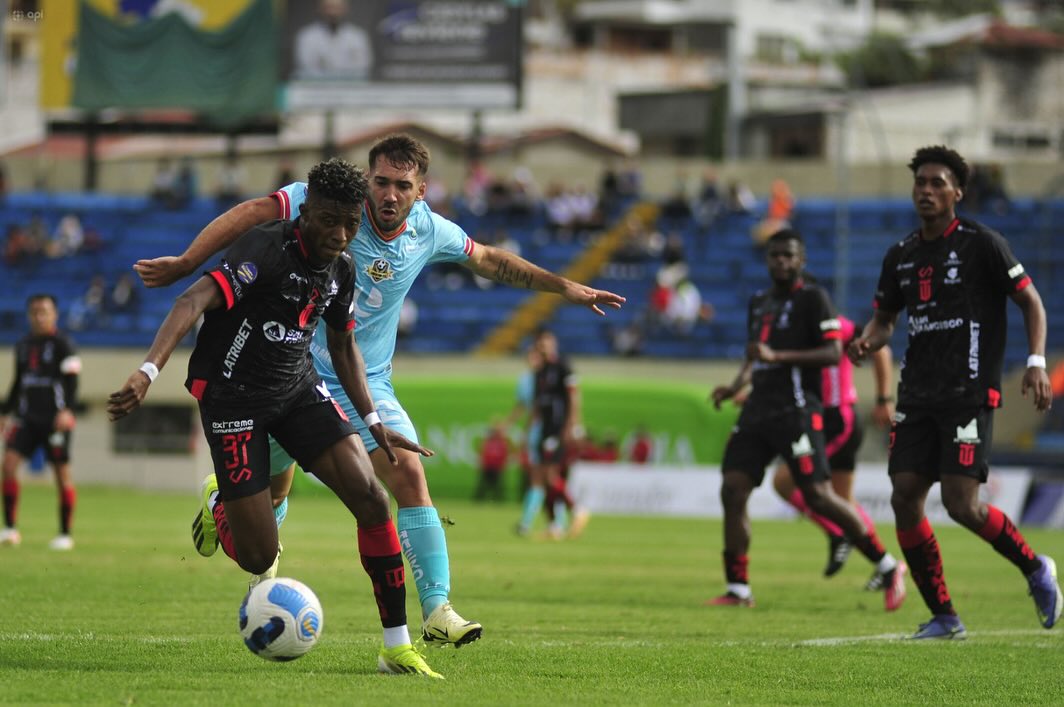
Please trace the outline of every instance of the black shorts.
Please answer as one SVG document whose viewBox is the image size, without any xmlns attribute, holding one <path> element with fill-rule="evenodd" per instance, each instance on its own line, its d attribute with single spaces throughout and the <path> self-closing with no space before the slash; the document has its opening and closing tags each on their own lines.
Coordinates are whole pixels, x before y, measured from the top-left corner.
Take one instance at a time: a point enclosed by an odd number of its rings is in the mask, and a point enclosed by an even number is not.
<svg viewBox="0 0 1064 707">
<path fill-rule="evenodd" d="M 567 451 L 563 435 L 560 430 L 556 430 L 549 432 L 545 431 L 541 434 L 538 445 L 539 459 L 541 464 L 558 465 L 563 465 L 567 458 Z"/>
<path fill-rule="evenodd" d="M 223 501 L 252 495 L 268 488 L 270 481 L 270 435 L 305 469 L 312 468 L 311 462 L 340 439 L 357 433 L 338 404 L 319 387 L 309 386 L 280 402 L 263 405 L 253 408 L 200 403 L 201 420 L 210 450 L 219 487 L 219 496 Z"/>
<path fill-rule="evenodd" d="M 863 423 L 852 404 L 839 407 L 830 407 L 824 409 L 824 422 L 825 450 L 828 457 L 829 466 L 832 471 L 854 471 L 856 464 L 856 457 L 864 436 Z"/>
<path fill-rule="evenodd" d="M 727 443 L 722 464 L 722 471 L 742 471 L 752 478 L 755 485 L 760 485 L 764 478 L 766 466 L 778 455 L 783 457 L 790 469 L 796 484 L 800 486 L 830 478 L 830 469 L 825 451 L 823 416 L 818 412 L 799 410 L 746 423 L 740 418 Z"/>
<path fill-rule="evenodd" d="M 891 429 L 888 473 L 913 472 L 937 482 L 943 474 L 957 474 L 975 478 L 982 482 L 987 481 L 988 469 L 987 459 L 991 448 L 993 410 L 980 406 L 944 410 L 938 409 L 898 409 Z"/>
<path fill-rule="evenodd" d="M 16 452 L 24 458 L 30 458 L 38 448 L 44 447 L 47 458 L 52 464 L 63 464 L 70 460 L 69 450 L 71 437 L 71 431 L 62 432 L 56 431 L 51 423 L 14 418 L 5 433 L 6 448 Z"/>
</svg>

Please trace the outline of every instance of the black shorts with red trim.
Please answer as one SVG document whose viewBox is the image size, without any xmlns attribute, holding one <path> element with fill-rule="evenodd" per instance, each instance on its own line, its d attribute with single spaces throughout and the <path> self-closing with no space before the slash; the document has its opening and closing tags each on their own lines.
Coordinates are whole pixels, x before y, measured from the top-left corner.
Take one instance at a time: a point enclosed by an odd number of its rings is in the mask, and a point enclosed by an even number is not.
<svg viewBox="0 0 1064 707">
<path fill-rule="evenodd" d="M 13 419 L 5 433 L 6 448 L 15 452 L 24 458 L 30 458 L 38 448 L 44 448 L 47 459 L 54 464 L 63 464 L 70 461 L 70 451 L 71 431 L 62 432 L 56 431 L 51 423 L 39 421 L 22 419 Z"/>
<path fill-rule="evenodd" d="M 983 406 L 965 406 L 951 409 L 925 408 L 898 408 L 890 435 L 888 470 L 890 474 L 912 472 L 937 482 L 943 475 L 954 474 L 968 476 L 983 482 L 987 480 L 989 468 L 987 462 L 991 447 L 993 410 Z"/>
<path fill-rule="evenodd" d="M 270 457 L 269 436 L 273 436 L 282 447 L 306 469 L 311 469 L 313 461 L 339 440 L 357 433 L 338 404 L 323 391 L 324 387 L 308 384 L 283 401 L 255 407 L 200 402 L 200 411 L 203 428 L 211 453 L 219 488 L 219 496 L 223 501 L 252 495 L 268 488 L 270 481 Z"/>
<path fill-rule="evenodd" d="M 825 451 L 824 422 L 821 412 L 804 409 L 800 409 L 781 414 L 757 419 L 751 422 L 744 422 L 741 417 L 727 443 L 722 464 L 722 471 L 741 471 L 751 477 L 755 485 L 760 485 L 764 478 L 766 468 L 776 456 L 781 456 L 788 465 L 796 484 L 800 486 L 830 478 L 830 469 Z"/>
</svg>

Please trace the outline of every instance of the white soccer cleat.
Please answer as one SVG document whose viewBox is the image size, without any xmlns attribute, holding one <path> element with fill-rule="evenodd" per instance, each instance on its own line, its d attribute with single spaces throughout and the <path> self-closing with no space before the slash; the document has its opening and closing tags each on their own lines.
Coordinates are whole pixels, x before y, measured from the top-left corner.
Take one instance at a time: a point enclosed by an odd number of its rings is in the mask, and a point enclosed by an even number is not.
<svg viewBox="0 0 1064 707">
<path fill-rule="evenodd" d="M 482 627 L 479 623 L 465 620 L 454 611 L 450 603 L 444 603 L 436 608 L 423 623 L 423 638 L 426 643 L 435 642 L 452 644 L 456 647 L 478 640 L 482 633 Z"/>
<path fill-rule="evenodd" d="M 74 549 L 74 542 L 71 536 L 63 534 L 56 537 L 50 541 L 49 548 L 56 551 L 68 551 Z"/>
<path fill-rule="evenodd" d="M 15 528 L 5 528 L 0 531 L 0 546 L 16 546 L 20 545 L 22 540 L 20 532 Z"/>
</svg>

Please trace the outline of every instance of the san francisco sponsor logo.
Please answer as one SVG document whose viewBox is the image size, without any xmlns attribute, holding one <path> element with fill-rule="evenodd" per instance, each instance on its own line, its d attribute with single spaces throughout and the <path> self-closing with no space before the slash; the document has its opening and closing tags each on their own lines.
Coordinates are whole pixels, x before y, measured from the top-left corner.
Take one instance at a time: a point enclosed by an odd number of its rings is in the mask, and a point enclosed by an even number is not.
<svg viewBox="0 0 1064 707">
<path fill-rule="evenodd" d="M 913 336 L 929 332 L 946 331 L 959 328 L 964 325 L 964 318 L 955 318 L 939 320 L 931 320 L 928 315 L 910 317 L 908 327 L 910 336 Z"/>
</svg>

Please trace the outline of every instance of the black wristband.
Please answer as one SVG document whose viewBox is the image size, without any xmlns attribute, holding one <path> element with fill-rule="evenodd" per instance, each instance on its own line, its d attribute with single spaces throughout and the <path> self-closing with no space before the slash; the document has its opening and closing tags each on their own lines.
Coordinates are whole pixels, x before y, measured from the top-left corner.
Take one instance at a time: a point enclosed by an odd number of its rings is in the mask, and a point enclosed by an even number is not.
<svg viewBox="0 0 1064 707">
<path fill-rule="evenodd" d="M 895 402 L 894 401 L 894 396 L 876 396 L 876 404 L 881 405 Z"/>
</svg>

